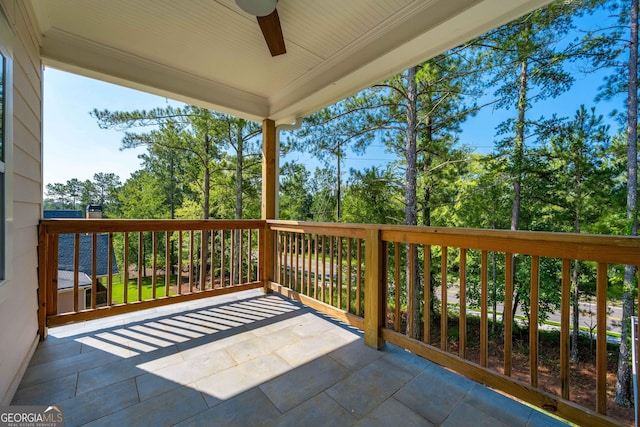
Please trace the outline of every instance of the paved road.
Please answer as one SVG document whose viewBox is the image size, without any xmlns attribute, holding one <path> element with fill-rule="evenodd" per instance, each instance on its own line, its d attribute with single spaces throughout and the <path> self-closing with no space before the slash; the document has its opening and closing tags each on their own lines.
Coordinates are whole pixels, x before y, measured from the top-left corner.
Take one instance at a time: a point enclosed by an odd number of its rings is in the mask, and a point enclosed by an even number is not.
<svg viewBox="0 0 640 427">
<path fill-rule="evenodd" d="M 589 328 L 596 328 L 596 304 L 585 302 L 580 302 L 580 327 Z M 622 307 L 612 305 L 608 307 L 607 322 L 607 330 L 619 333 L 621 332 Z M 459 304 L 458 295 L 459 289 L 455 286 L 448 289 L 448 304 Z M 560 323 L 561 318 L 560 311 L 549 313 L 548 321 Z M 300 256 L 298 261 L 300 270 L 306 270 L 308 265 L 308 260 Z M 330 274 L 330 261 L 325 260 L 325 274 Z M 502 304 L 497 304 L 497 310 L 499 317 L 503 310 Z M 526 316 L 521 307 L 519 307 L 516 314 L 522 316 Z M 311 271 L 315 273 L 315 258 L 313 258 L 311 264 Z M 319 273 L 322 273 L 322 257 L 319 258 Z M 440 295 L 440 288 L 435 288 L 436 295 Z M 287 258 L 287 264 L 291 263 L 291 259 Z M 337 274 L 335 267 L 333 275 Z M 295 264 L 295 256 L 293 261 Z"/>
<path fill-rule="evenodd" d="M 585 302 L 580 302 L 580 327 L 596 328 L 596 304 Z M 607 331 L 621 333 L 622 308 L 618 306 L 609 306 L 607 317 Z M 448 289 L 448 304 L 459 304 L 459 291 L 456 287 Z M 548 321 L 560 323 L 561 318 L 561 313 L 559 311 L 548 314 Z M 498 303 L 497 307 L 498 317 L 503 312 L 503 305 Z M 519 306 L 516 315 L 525 316 L 525 312 Z M 440 288 L 435 288 L 436 295 L 440 295 Z"/>
</svg>

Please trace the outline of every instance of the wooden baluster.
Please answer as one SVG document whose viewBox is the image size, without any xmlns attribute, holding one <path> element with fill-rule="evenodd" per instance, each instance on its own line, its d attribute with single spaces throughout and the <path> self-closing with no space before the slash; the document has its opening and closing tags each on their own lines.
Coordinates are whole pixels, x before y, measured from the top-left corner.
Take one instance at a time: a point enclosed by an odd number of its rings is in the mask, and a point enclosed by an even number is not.
<svg viewBox="0 0 640 427">
<path fill-rule="evenodd" d="M 170 289 L 171 267 L 171 250 L 170 233 L 169 229 L 165 233 L 165 297 L 170 297 Z"/>
<path fill-rule="evenodd" d="M 334 251 L 334 237 L 329 235 L 330 243 L 329 242 L 330 250 L 330 262 L 329 269 L 330 267 L 329 280 L 329 304 L 335 307 L 334 298 L 334 268 L 335 264 L 334 262 L 335 258 Z"/>
<path fill-rule="evenodd" d="M 252 276 L 253 270 L 253 259 L 252 254 L 253 254 L 252 250 L 253 238 L 253 230 L 249 229 L 248 232 L 247 255 L 247 283 L 251 283 L 253 275 Z"/>
<path fill-rule="evenodd" d="M 208 246 L 207 235 L 206 231 L 204 229 L 200 231 L 201 238 L 200 253 L 200 267 L 199 290 L 202 291 L 206 290 L 206 268 L 208 257 L 207 250 Z"/>
<path fill-rule="evenodd" d="M 400 242 L 394 242 L 394 286 L 395 298 L 394 327 L 394 331 L 399 332 L 400 328 L 400 266 Z"/>
<path fill-rule="evenodd" d="M 295 280 L 294 271 L 294 233 L 289 233 L 289 264 L 288 273 L 289 271 L 288 278 L 288 287 L 295 290 L 295 285 L 294 278 Z"/>
<path fill-rule="evenodd" d="M 561 295 L 561 313 L 560 346 L 560 368 L 561 394 L 563 399 L 569 400 L 569 374 L 570 360 L 569 356 L 570 348 L 569 332 L 570 322 L 570 304 L 571 282 L 570 278 L 571 268 L 569 259 L 562 259 L 562 266 Z"/>
<path fill-rule="evenodd" d="M 597 312 L 596 316 L 597 326 L 596 349 L 596 410 L 601 414 L 606 415 L 607 409 L 607 385 L 606 381 L 607 369 L 607 341 L 606 326 L 607 304 L 607 264 L 601 263 L 597 263 L 597 287 L 596 294 L 597 302 Z"/>
<path fill-rule="evenodd" d="M 505 299 L 503 311 L 504 341 L 504 374 L 511 377 L 512 365 L 512 341 L 513 319 L 513 267 L 514 255 L 510 253 L 505 253 Z"/>
<path fill-rule="evenodd" d="M 447 303 L 448 299 L 447 276 L 448 248 L 444 246 L 442 247 L 441 266 L 441 323 L 440 327 L 441 331 L 441 341 L 440 346 L 443 351 L 446 351 L 448 339 L 448 305 Z"/>
<path fill-rule="evenodd" d="M 194 245 L 195 241 L 194 234 L 194 230 L 190 230 L 189 235 L 189 271 L 188 269 L 189 279 L 188 283 L 189 285 L 189 293 L 193 293 L 194 280 L 194 268 L 195 250 Z"/>
<path fill-rule="evenodd" d="M 216 230 L 211 230 L 211 289 L 215 289 L 216 285 Z"/>
<path fill-rule="evenodd" d="M 306 266 L 307 282 L 306 286 L 307 288 L 306 295 L 311 296 L 311 281 L 312 259 L 312 245 L 313 235 L 309 234 L 307 236 L 307 268 Z"/>
<path fill-rule="evenodd" d="M 49 247 L 50 253 L 49 257 L 50 261 L 49 266 L 49 276 L 51 279 L 49 283 L 50 287 L 47 291 L 47 299 L 48 297 L 47 305 L 49 309 L 47 312 L 48 315 L 54 315 L 58 314 L 58 284 L 59 276 L 58 278 L 59 260 L 59 233 L 52 236 Z"/>
<path fill-rule="evenodd" d="M 153 258 L 152 263 L 152 299 L 156 299 L 156 289 L 157 281 L 156 277 L 157 267 L 157 233 L 155 230 L 152 234 L 152 246 L 153 244 L 152 253 Z"/>
<path fill-rule="evenodd" d="M 300 233 L 295 233 L 295 251 L 294 249 L 295 255 L 295 265 L 294 286 L 296 291 L 302 293 L 302 287 L 300 283 L 299 276 L 299 262 L 300 254 L 299 250 L 300 246 L 300 240 L 299 242 Z"/>
<path fill-rule="evenodd" d="M 182 260 L 183 238 L 183 232 L 181 229 L 178 233 L 178 239 L 177 258 L 178 262 L 176 282 L 177 286 L 177 294 L 180 295 L 182 294 Z"/>
<path fill-rule="evenodd" d="M 221 252 L 220 261 L 220 280 L 221 286 L 223 289 L 226 285 L 225 259 L 225 234 L 226 234 L 224 229 L 221 230 L 221 249 L 220 254 Z"/>
<path fill-rule="evenodd" d="M 488 272 L 487 251 L 483 250 L 481 253 L 481 313 L 480 336 L 480 365 L 486 368 L 488 360 L 488 284 L 487 280 L 488 276 Z"/>
<path fill-rule="evenodd" d="M 128 293 L 129 271 L 129 233 L 124 231 L 124 243 L 123 266 L 123 304 L 128 304 Z"/>
<path fill-rule="evenodd" d="M 95 309 L 97 301 L 97 240 L 97 233 L 92 233 L 92 275 L 91 280 L 92 278 L 91 299 L 91 309 Z"/>
<path fill-rule="evenodd" d="M 319 271 L 320 273 L 319 264 L 319 235 L 316 234 L 315 243 L 315 262 L 314 285 L 314 293 L 313 295 L 315 299 L 318 299 L 318 293 Z"/>
<path fill-rule="evenodd" d="M 459 357 L 466 358 L 466 323 L 467 319 L 466 312 L 466 304 L 467 306 L 466 297 L 466 249 L 461 247 L 460 251 L 459 274 L 460 274 L 459 287 Z M 429 292 L 426 289 L 425 292 Z"/>
<path fill-rule="evenodd" d="M 113 277 L 113 232 L 109 232 L 108 235 L 108 266 L 107 289 L 107 306 L 111 306 L 112 304 Z"/>
<path fill-rule="evenodd" d="M 352 239 L 347 237 L 347 277 L 346 300 L 347 298 L 346 307 L 346 311 L 351 313 L 352 304 L 351 301 L 352 276 L 352 258 L 353 260 L 352 251 Z"/>
<path fill-rule="evenodd" d="M 337 252 L 338 250 L 337 257 L 337 293 L 338 291 L 337 300 L 337 307 L 342 310 L 342 290 L 343 286 L 342 279 L 343 281 L 342 268 L 342 252 L 343 242 L 342 237 L 338 236 L 337 239 Z"/>
<path fill-rule="evenodd" d="M 326 290 L 325 286 L 326 282 L 326 249 L 325 251 L 326 245 L 326 237 L 324 234 L 322 237 L 322 275 L 320 291 L 321 291 L 321 301 L 326 302 L 325 298 Z"/>
<path fill-rule="evenodd" d="M 244 234 L 245 230 L 239 228 L 238 233 L 238 238 L 239 240 L 238 245 L 239 251 L 238 258 L 239 256 L 238 265 L 239 270 L 237 275 L 239 279 L 239 283 L 237 284 L 242 284 L 244 275 L 243 273 L 244 261 Z"/>
<path fill-rule="evenodd" d="M 407 315 L 406 313 L 407 325 L 406 329 L 408 337 L 413 337 L 414 335 L 413 327 L 414 305 L 414 285 L 416 280 L 415 273 L 415 261 L 414 257 L 415 245 L 410 243 L 407 248 L 408 268 L 408 274 L 406 278 L 407 284 Z"/>
<path fill-rule="evenodd" d="M 362 286 L 362 239 L 357 239 L 357 265 L 356 288 L 356 300 L 357 304 L 356 309 L 356 315 L 360 316 L 362 311 L 361 284 Z M 385 280 L 386 278 L 386 269 L 385 271 Z M 385 260 L 386 258 L 386 251 L 385 253 Z"/>
<path fill-rule="evenodd" d="M 138 268 L 137 289 L 137 293 L 138 297 L 137 301 L 143 301 L 142 295 L 143 283 L 142 279 L 143 277 L 144 262 L 143 264 L 144 258 L 144 248 L 143 233 L 141 230 L 138 234 Z"/>
<path fill-rule="evenodd" d="M 533 387 L 538 387 L 538 365 L 539 343 L 538 325 L 539 315 L 539 274 L 540 260 L 538 256 L 532 256 L 531 259 L 530 286 L 530 309 L 529 332 L 529 350 L 530 372 L 530 382 Z"/>
<path fill-rule="evenodd" d="M 73 289 L 73 300 L 74 298 L 73 310 L 75 313 L 79 311 L 78 297 L 79 289 L 79 260 L 80 234 L 75 232 L 74 237 L 74 252 Z M 83 301 L 84 305 L 87 301 Z"/>
<path fill-rule="evenodd" d="M 424 286 L 424 316 L 423 320 L 424 324 L 423 328 L 424 338 L 424 342 L 431 345 L 431 282 L 431 245 L 424 245 L 424 275 L 425 279 Z"/>
</svg>

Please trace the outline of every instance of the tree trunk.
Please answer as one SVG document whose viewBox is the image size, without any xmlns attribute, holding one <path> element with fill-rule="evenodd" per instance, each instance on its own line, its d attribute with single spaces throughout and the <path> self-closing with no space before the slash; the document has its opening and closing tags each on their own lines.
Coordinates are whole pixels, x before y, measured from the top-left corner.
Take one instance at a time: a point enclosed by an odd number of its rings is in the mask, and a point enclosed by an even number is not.
<svg viewBox="0 0 640 427">
<path fill-rule="evenodd" d="M 243 205 L 243 196 L 242 192 L 243 182 L 243 134 L 244 122 L 243 120 L 239 120 L 237 128 L 237 143 L 236 166 L 235 204 L 235 219 L 242 219 Z M 241 283 L 242 270 L 240 262 L 240 256 L 242 251 L 241 246 L 241 230 L 234 230 L 234 257 L 233 261 L 234 267 L 233 282 L 237 284 Z"/>
<path fill-rule="evenodd" d="M 173 156 L 171 156 L 170 163 L 170 187 L 169 191 L 170 213 L 170 219 L 175 219 L 175 196 L 176 192 L 175 171 L 175 160 Z M 174 257 L 175 247 L 175 241 L 171 238 L 170 245 L 170 259 L 166 261 L 168 261 L 170 265 L 170 274 L 167 270 L 167 274 L 173 275 L 177 274 L 176 271 L 177 257 Z"/>
<path fill-rule="evenodd" d="M 572 337 L 572 343 L 571 358 L 574 362 L 578 361 L 579 351 L 578 347 L 579 329 L 579 317 L 580 313 L 579 306 L 580 293 L 579 282 L 579 260 L 574 260 L 573 277 L 573 307 L 572 320 L 573 324 Z M 580 221 L 582 201 L 582 181 L 581 169 L 582 159 L 581 155 L 582 151 L 578 148 L 578 152 L 574 157 L 576 176 L 574 182 L 574 186 L 576 194 L 575 219 L 574 226 L 574 233 L 581 233 L 581 225 Z"/>
<path fill-rule="evenodd" d="M 341 152 L 340 145 L 338 145 L 337 154 L 337 193 L 336 191 L 337 199 L 337 211 L 336 215 L 338 223 L 341 219 L 341 210 L 342 212 L 341 205 Z"/>
<path fill-rule="evenodd" d="M 637 133 L 638 119 L 638 19 L 638 0 L 632 0 L 630 12 L 630 33 L 628 74 L 627 125 L 627 217 L 630 223 L 632 236 L 637 236 L 637 189 L 638 185 L 637 164 L 637 147 L 638 137 Z M 627 265 L 625 268 L 623 300 L 622 331 L 619 355 L 615 400 L 616 404 L 623 406 L 630 406 L 631 398 L 631 369 L 630 365 L 631 353 L 629 337 L 630 326 L 630 320 L 633 313 L 633 278 L 635 271 L 634 266 Z"/>
<path fill-rule="evenodd" d="M 210 144 L 210 137 L 208 133 L 205 133 L 205 155 L 203 177 L 203 219 L 208 219 L 210 210 L 209 208 L 210 204 L 209 197 L 210 199 L 210 178 L 209 157 L 211 149 Z"/>
<path fill-rule="evenodd" d="M 518 108 L 518 118 L 516 124 L 516 133 L 515 137 L 513 166 L 514 170 L 513 182 L 514 196 L 512 205 L 511 226 L 512 231 L 519 230 L 520 220 L 521 198 L 521 187 L 523 172 L 524 151 L 525 117 L 527 102 L 528 74 L 528 62 L 524 59 L 521 64 L 520 76 L 519 80 L 520 84 L 517 108 Z M 518 286 L 516 282 L 516 268 L 517 258 L 513 254 L 513 263 L 512 279 L 516 292 L 516 297 L 513 301 L 513 315 L 515 316 L 518 306 L 519 300 L 517 290 Z"/>
<path fill-rule="evenodd" d="M 579 261 L 575 259 L 573 270 L 573 295 L 572 306 L 573 304 L 572 322 L 573 330 L 572 328 L 571 347 L 571 360 L 577 363 L 579 354 L 578 344 L 579 332 L 579 298 L 580 296 L 578 280 L 579 276 Z"/>
<path fill-rule="evenodd" d="M 412 67 L 406 71 L 407 87 L 406 138 L 405 157 L 406 161 L 405 224 L 412 226 L 417 225 L 417 107 L 417 88 L 416 77 L 417 67 Z M 408 304 L 407 311 L 411 314 L 412 322 L 407 322 L 407 333 L 415 338 L 419 338 L 419 330 L 421 322 L 420 315 L 419 294 L 417 284 L 417 251 L 410 252 L 407 244 L 407 262 L 406 275 Z M 410 255 L 413 259 L 409 259 Z"/>
</svg>

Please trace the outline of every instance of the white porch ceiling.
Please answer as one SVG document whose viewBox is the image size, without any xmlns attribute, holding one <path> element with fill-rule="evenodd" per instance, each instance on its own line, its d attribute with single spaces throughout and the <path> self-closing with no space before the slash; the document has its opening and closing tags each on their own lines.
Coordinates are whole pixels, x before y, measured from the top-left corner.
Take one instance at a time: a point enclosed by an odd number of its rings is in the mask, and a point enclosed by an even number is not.
<svg viewBox="0 0 640 427">
<path fill-rule="evenodd" d="M 550 0 L 280 0 L 277 5 L 288 53 L 271 58 L 255 18 L 240 10 L 232 0 L 30 0 L 41 32 L 41 53 L 45 65 L 126 86 L 258 121 L 268 117 L 281 124 L 311 113 L 538 7 Z"/>
</svg>

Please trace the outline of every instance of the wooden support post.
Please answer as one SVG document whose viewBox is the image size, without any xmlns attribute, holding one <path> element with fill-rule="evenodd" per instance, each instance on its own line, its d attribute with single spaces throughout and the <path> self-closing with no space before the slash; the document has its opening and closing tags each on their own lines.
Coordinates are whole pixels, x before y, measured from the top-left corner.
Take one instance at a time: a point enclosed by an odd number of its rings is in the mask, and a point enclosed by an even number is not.
<svg viewBox="0 0 640 427">
<path fill-rule="evenodd" d="M 47 264 L 47 257 L 48 253 L 47 246 L 47 239 L 46 228 L 41 223 L 39 226 L 38 251 L 38 279 L 39 283 L 38 290 L 38 333 L 41 341 L 45 340 L 47 336 L 47 326 L 46 322 L 47 314 L 47 291 L 47 273 L 48 269 Z"/>
<path fill-rule="evenodd" d="M 263 220 L 271 219 L 275 219 L 276 209 L 276 203 L 277 173 L 276 166 L 277 154 L 275 121 L 268 119 L 263 120 L 262 163 L 262 195 L 261 208 Z M 260 237 L 260 270 L 262 274 L 259 279 L 263 282 L 265 294 L 270 292 L 269 282 L 274 280 L 273 274 L 275 254 L 274 249 L 274 233 L 266 225 Z"/>
<path fill-rule="evenodd" d="M 384 342 L 381 336 L 381 330 L 383 326 L 384 318 L 384 301 L 383 299 L 384 291 L 382 287 L 383 280 L 383 258 L 382 243 L 379 229 L 369 229 L 366 231 L 365 252 L 365 314 L 364 319 L 365 323 L 364 336 L 365 344 L 369 346 L 377 349 L 381 348 Z"/>
</svg>

